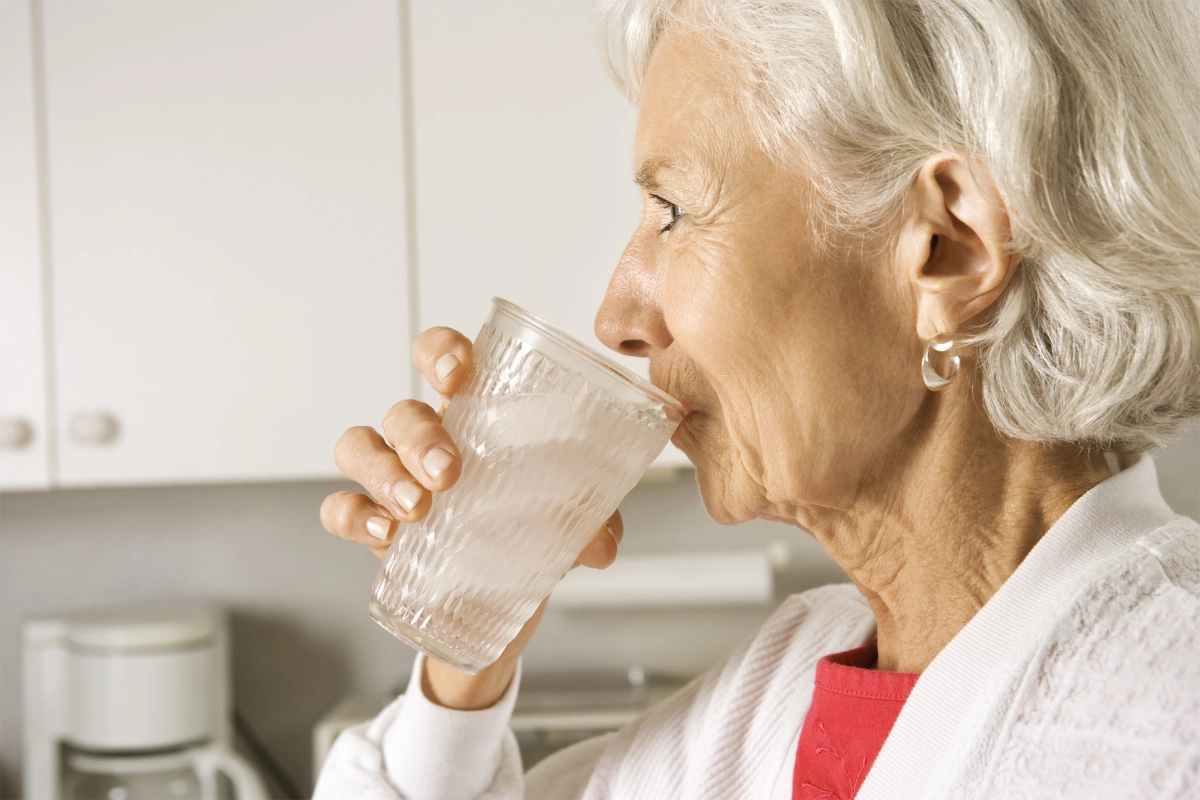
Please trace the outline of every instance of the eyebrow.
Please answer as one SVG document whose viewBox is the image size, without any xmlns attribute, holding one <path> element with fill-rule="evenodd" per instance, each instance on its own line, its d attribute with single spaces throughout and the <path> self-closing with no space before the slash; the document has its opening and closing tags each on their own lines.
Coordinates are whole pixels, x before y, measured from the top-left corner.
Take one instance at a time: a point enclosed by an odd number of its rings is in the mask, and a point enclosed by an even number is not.
<svg viewBox="0 0 1200 800">
<path fill-rule="evenodd" d="M 658 171 L 663 168 L 671 168 L 675 165 L 666 157 L 658 156 L 645 160 L 637 171 L 634 177 L 635 183 L 648 191 L 656 189 L 660 186 L 656 176 Z"/>
</svg>

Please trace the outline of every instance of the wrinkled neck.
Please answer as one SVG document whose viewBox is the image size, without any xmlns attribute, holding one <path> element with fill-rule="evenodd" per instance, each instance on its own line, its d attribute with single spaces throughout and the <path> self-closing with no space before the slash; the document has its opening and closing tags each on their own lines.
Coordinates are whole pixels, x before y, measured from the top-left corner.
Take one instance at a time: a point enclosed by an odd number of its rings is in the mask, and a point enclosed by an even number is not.
<svg viewBox="0 0 1200 800">
<path fill-rule="evenodd" d="M 862 477 L 853 503 L 847 509 L 803 509 L 797 520 L 847 573 L 871 606 L 878 625 L 878 670 L 920 672 L 1007 580 L 1045 533 L 1081 495 L 1112 474 L 1103 454 L 1080 449 L 1007 439 L 998 434 L 965 388 L 958 394 L 931 395 L 924 410 L 875 469 Z"/>
</svg>

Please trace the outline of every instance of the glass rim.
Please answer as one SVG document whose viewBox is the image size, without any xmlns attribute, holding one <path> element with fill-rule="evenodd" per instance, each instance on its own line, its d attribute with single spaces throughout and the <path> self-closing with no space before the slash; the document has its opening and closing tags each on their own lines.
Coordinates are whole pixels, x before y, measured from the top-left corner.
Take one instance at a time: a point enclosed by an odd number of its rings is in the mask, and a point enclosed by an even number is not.
<svg viewBox="0 0 1200 800">
<path fill-rule="evenodd" d="M 535 333 L 545 336 L 583 359 L 591 365 L 635 388 L 652 400 L 670 408 L 682 418 L 686 410 L 679 401 L 655 385 L 567 333 L 512 302 L 500 297 L 493 297 L 492 302 L 495 310 L 509 315 L 533 329 Z"/>
</svg>

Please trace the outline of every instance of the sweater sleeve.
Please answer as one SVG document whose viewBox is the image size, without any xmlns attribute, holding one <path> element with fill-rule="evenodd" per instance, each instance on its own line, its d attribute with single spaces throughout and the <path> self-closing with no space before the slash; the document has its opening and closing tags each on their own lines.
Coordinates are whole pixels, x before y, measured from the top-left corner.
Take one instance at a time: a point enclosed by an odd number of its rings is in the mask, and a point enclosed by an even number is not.
<svg viewBox="0 0 1200 800">
<path fill-rule="evenodd" d="M 364 800 L 443 800 L 447 798 L 477 798 L 481 800 L 516 800 L 525 794 L 520 753 L 509 723 L 517 694 L 521 671 L 520 664 L 506 693 L 491 708 L 475 711 L 449 710 L 430 701 L 420 688 L 425 656 L 418 655 L 407 690 L 373 720 L 348 729 L 338 736 L 320 773 L 313 800 L 342 800 L 349 797 Z"/>
</svg>

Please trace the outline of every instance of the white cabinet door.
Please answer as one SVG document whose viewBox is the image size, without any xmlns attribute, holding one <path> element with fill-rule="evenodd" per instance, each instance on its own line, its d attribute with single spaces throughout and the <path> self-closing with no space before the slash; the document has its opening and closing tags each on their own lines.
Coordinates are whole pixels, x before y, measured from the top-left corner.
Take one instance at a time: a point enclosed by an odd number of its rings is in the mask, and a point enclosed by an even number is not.
<svg viewBox="0 0 1200 800">
<path fill-rule="evenodd" d="M 49 484 L 46 374 L 37 164 L 34 63 L 30 0 L 3 0 L 0 4 L 0 489 L 46 488 Z"/>
<path fill-rule="evenodd" d="M 378 422 L 392 401 L 411 393 L 399 3 L 395 0 L 292 0 L 281 2 L 130 0 L 42 0 L 43 12 L 61 484 L 77 485 L 288 479 L 333 476 L 332 445 L 348 425 Z"/>
<path fill-rule="evenodd" d="M 489 309 L 491 296 L 503 296 L 603 350 L 593 332 L 593 321 L 611 274 L 640 214 L 640 199 L 632 181 L 632 145 L 637 112 L 610 83 L 591 43 L 588 0 L 414 0 L 411 10 L 419 326 L 448 325 L 473 336 Z M 657 464 L 687 464 L 681 453 L 670 447 Z M 644 359 L 621 359 L 644 376 Z"/>
</svg>

